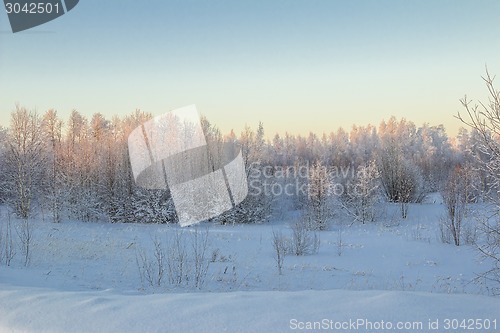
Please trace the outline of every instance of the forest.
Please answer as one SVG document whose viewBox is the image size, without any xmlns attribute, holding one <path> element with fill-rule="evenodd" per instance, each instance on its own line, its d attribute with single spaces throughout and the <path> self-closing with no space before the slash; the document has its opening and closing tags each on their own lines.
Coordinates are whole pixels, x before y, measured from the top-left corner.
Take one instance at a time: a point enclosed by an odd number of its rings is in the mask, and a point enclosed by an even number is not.
<svg viewBox="0 0 500 333">
<path fill-rule="evenodd" d="M 410 205 L 420 203 L 434 193 L 439 193 L 446 213 L 439 222 L 441 242 L 457 245 L 476 245 L 483 256 L 493 260 L 492 279 L 498 282 L 499 266 L 498 210 L 499 206 L 499 93 L 493 88 L 493 80 L 488 74 L 485 81 L 491 96 L 490 104 L 472 104 L 466 97 L 461 102 L 465 111 L 454 116 L 464 124 L 456 137 L 448 137 L 443 125 L 424 124 L 418 127 L 410 120 L 392 117 L 376 125 L 354 126 L 349 131 L 339 128 L 329 133 L 303 135 L 285 134 L 266 135 L 261 122 L 255 130 L 247 125 L 241 133 L 223 133 L 205 117 L 200 118 L 207 145 L 207 160 L 197 163 L 207 163 L 214 171 L 220 163 L 220 152 L 228 148 L 241 150 L 248 182 L 248 194 L 243 202 L 206 222 L 219 225 L 262 224 L 289 211 L 301 211 L 300 221 L 293 226 L 295 233 L 308 235 L 308 231 L 328 230 L 340 221 L 363 224 L 387 220 L 386 204 L 399 206 L 399 219 L 407 219 Z M 8 127 L 0 130 L 0 160 L 2 171 L 0 178 L 0 202 L 9 208 L 9 216 L 28 221 L 32 216 L 57 223 L 65 220 L 157 224 L 173 224 L 179 221 L 169 189 L 146 189 L 136 185 L 132 172 L 127 140 L 131 131 L 152 118 L 151 114 L 138 110 L 127 116 L 108 119 L 98 112 L 89 119 L 74 109 L 65 121 L 52 109 L 41 114 L 17 104 Z M 490 214 L 476 219 L 471 205 Z M 280 257 L 280 236 L 275 234 L 275 250 Z M 317 246 L 315 238 L 305 237 L 314 251 Z M 200 201 L 198 209 L 211 209 Z"/>
<path fill-rule="evenodd" d="M 299 208 L 319 206 L 337 202 L 338 209 L 346 211 L 362 222 L 372 221 L 376 217 L 369 210 L 379 201 L 401 203 L 403 218 L 406 213 L 405 203 L 420 202 L 428 193 L 445 191 L 456 178 L 460 178 L 460 186 L 467 188 L 466 202 L 483 202 L 496 192 L 493 176 L 480 167 L 480 161 L 487 162 L 488 156 L 482 147 L 482 133 L 476 129 L 461 128 L 457 136 L 449 138 L 443 125 L 424 124 L 418 127 L 409 120 L 392 117 L 378 125 L 354 126 L 348 131 L 341 128 L 319 135 L 312 133 L 306 136 L 289 134 L 266 136 L 262 122 L 254 130 L 248 126 L 238 135 L 232 132 L 224 134 L 204 117 L 202 123 L 209 148 L 218 147 L 230 143 L 240 148 L 246 165 L 249 184 L 249 196 L 232 212 L 217 219 L 222 223 L 263 223 L 283 200 L 289 200 Z M 131 171 L 127 145 L 127 137 L 133 129 L 153 116 L 138 110 L 127 116 L 106 119 L 98 112 L 89 119 L 74 109 L 66 121 L 59 118 L 56 110 L 49 110 L 41 115 L 18 105 L 12 113 L 10 126 L 0 131 L 2 172 L 0 198 L 18 217 L 27 218 L 35 211 L 43 213 L 55 223 L 66 220 L 155 223 L 176 223 L 176 214 L 168 190 L 146 190 L 136 186 Z M 323 223 L 335 214 L 335 207 L 330 207 L 329 215 L 317 216 L 318 223 Z"/>
</svg>

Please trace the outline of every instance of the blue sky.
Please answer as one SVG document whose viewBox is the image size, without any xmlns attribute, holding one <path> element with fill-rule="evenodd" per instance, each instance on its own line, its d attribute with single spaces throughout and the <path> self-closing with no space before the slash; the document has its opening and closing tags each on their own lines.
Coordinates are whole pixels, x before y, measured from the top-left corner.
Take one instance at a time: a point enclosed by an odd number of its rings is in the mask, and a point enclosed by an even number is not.
<svg viewBox="0 0 500 333">
<path fill-rule="evenodd" d="M 6 13 L 0 13 L 0 124 L 6 125 L 16 102 L 40 113 L 55 107 L 64 119 L 75 108 L 90 118 L 96 111 L 108 116 L 129 114 L 137 108 L 158 115 L 175 108 L 194 103 L 202 113 L 226 132 L 233 128 L 239 132 L 246 123 L 253 126 L 262 121 L 268 134 L 287 131 L 292 133 L 329 132 L 341 126 L 348 129 L 354 124 L 376 124 L 392 115 L 409 119 L 417 123 L 443 124 L 454 135 L 460 124 L 452 117 L 460 108 L 459 100 L 465 94 L 476 99 L 485 99 L 487 95 L 481 77 L 487 64 L 491 73 L 500 75 L 500 19 L 500 1 L 351 1 L 319 0 L 187 1 L 127 0 L 117 1 L 81 0 L 78 6 L 58 19 L 25 32 L 11 34 Z"/>
</svg>

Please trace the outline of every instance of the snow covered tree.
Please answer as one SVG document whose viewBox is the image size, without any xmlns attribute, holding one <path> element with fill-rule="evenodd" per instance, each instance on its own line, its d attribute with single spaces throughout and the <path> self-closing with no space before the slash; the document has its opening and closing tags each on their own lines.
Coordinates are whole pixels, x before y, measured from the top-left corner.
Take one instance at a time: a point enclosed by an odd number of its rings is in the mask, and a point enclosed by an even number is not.
<svg viewBox="0 0 500 333">
<path fill-rule="evenodd" d="M 327 160 L 327 165 L 332 165 L 339 168 L 346 168 L 352 165 L 351 150 L 351 146 L 348 133 L 342 128 L 340 128 L 335 132 L 330 133 L 329 138 Z"/>
<path fill-rule="evenodd" d="M 354 216 L 359 221 L 363 223 L 374 221 L 375 217 L 375 204 L 377 203 L 379 196 L 379 173 L 375 161 L 371 161 L 365 165 L 358 168 L 358 170 L 352 184 L 346 188 L 346 192 L 341 197 L 342 202 L 344 207 L 350 215 Z"/>
<path fill-rule="evenodd" d="M 48 166 L 49 166 L 45 175 L 46 187 L 47 185 L 46 193 L 49 209 L 52 215 L 52 221 L 56 223 L 61 222 L 64 199 L 66 193 L 64 185 L 64 176 L 61 163 L 62 145 L 62 128 L 63 124 L 57 115 L 57 111 L 50 109 L 44 114 L 42 124 L 42 129 L 45 137 L 48 141 Z"/>
<path fill-rule="evenodd" d="M 481 227 L 487 241 L 483 244 L 478 245 L 478 248 L 485 258 L 492 261 L 492 268 L 480 276 L 496 283 L 493 294 L 500 294 L 500 185 L 500 92 L 494 85 L 494 78 L 486 69 L 486 74 L 483 78 L 489 94 L 489 102 L 473 105 L 466 95 L 461 101 L 467 115 L 457 114 L 458 119 L 471 128 L 478 134 L 478 152 L 475 153 L 476 160 L 481 170 L 488 175 L 489 198 L 493 205 L 493 215 L 484 221 Z"/>
<path fill-rule="evenodd" d="M 422 192 L 421 193 L 422 180 L 419 169 L 412 160 L 405 156 L 403 147 L 400 142 L 405 139 L 398 140 L 396 136 L 392 136 L 384 141 L 378 155 L 378 166 L 382 187 L 387 198 L 391 202 L 399 203 L 401 207 L 401 212 L 402 218 L 406 218 L 408 211 L 408 204 L 421 198 Z"/>
<path fill-rule="evenodd" d="M 459 165 L 454 168 L 449 177 L 442 192 L 443 197 L 446 210 L 446 215 L 441 225 L 442 239 L 447 242 L 448 238 L 447 235 L 451 235 L 456 246 L 461 246 L 463 238 L 463 234 L 467 231 L 463 229 L 467 212 L 467 207 L 472 191 L 473 174 L 472 170 Z"/>
<path fill-rule="evenodd" d="M 7 199 L 7 195 L 6 180 L 5 170 L 7 170 L 6 156 L 6 152 L 8 147 L 7 143 L 8 135 L 8 130 L 0 125 L 0 169 L 5 171 L 0 173 L 0 203 L 5 203 Z"/>
<path fill-rule="evenodd" d="M 317 161 L 310 167 L 308 180 L 309 184 L 308 189 L 308 206 L 307 204 L 308 215 L 310 219 L 312 229 L 323 230 L 327 229 L 327 225 L 331 212 L 329 205 L 329 188 L 330 182 L 327 168 L 319 161 Z"/>
<path fill-rule="evenodd" d="M 438 191 L 441 189 L 448 176 L 449 171 L 455 162 L 457 153 L 453 151 L 447 136 L 443 125 L 435 126 L 431 126 L 425 124 L 417 130 L 412 159 L 421 171 L 423 181 L 423 191 L 428 193 Z"/>
<path fill-rule="evenodd" d="M 358 166 L 367 164 L 375 158 L 374 154 L 375 154 L 378 148 L 378 138 L 376 128 L 370 125 L 365 127 L 361 126 L 353 126 L 350 134 L 351 158 L 351 165 Z"/>
<path fill-rule="evenodd" d="M 66 139 L 64 150 L 64 171 L 67 176 L 67 182 L 68 200 L 67 204 L 71 218 L 86 221 L 98 220 L 102 215 L 99 206 L 99 198 L 96 191 L 95 184 L 95 170 L 94 165 L 96 158 L 93 153 L 94 146 L 92 138 L 94 134 L 86 117 L 82 116 L 78 111 L 73 110 L 68 121 Z"/>
<path fill-rule="evenodd" d="M 117 170 L 117 178 L 115 195 L 114 199 L 117 210 L 115 215 L 112 220 L 122 222 L 135 222 L 139 223 L 158 222 L 171 222 L 175 221 L 173 210 L 173 203 L 169 200 L 165 202 L 169 205 L 163 212 L 163 217 L 156 220 L 153 215 L 156 210 L 158 200 L 162 198 L 154 190 L 150 191 L 136 186 L 133 176 L 131 168 L 128 146 L 128 136 L 133 130 L 145 122 L 151 119 L 152 115 L 137 109 L 131 114 L 125 117 L 116 125 L 119 134 L 117 138 L 119 142 L 117 148 L 119 152 Z"/>
<path fill-rule="evenodd" d="M 45 153 L 46 149 L 41 124 L 41 120 L 35 111 L 28 111 L 25 107 L 16 106 L 16 110 L 11 115 L 11 121 L 7 143 L 6 157 L 7 170 L 5 170 L 5 187 L 9 197 L 8 201 L 16 214 L 20 217 L 25 219 L 29 217 L 32 209 L 33 201 L 40 189 L 40 185 L 43 178 L 43 171 L 46 166 L 46 158 Z"/>
<path fill-rule="evenodd" d="M 226 142 L 227 145 L 235 145 L 235 148 L 240 147 L 246 170 L 247 179 L 249 183 L 249 192 L 246 198 L 232 209 L 223 214 L 217 218 L 222 224 L 237 223 L 261 223 L 267 220 L 271 211 L 272 196 L 265 191 L 272 179 L 265 178 L 262 170 L 267 165 L 265 151 L 266 145 L 263 124 L 259 123 L 256 133 L 247 125 L 241 134 L 237 142 Z M 255 175 L 260 175 L 256 179 Z"/>
</svg>

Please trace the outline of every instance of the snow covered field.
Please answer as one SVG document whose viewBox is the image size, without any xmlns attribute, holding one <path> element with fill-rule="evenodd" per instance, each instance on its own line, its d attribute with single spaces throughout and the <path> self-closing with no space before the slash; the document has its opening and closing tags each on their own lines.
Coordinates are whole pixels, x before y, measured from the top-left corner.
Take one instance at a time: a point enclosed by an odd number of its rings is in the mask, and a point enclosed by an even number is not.
<svg viewBox="0 0 500 333">
<path fill-rule="evenodd" d="M 2 283 L 0 331 L 5 332 L 275 332 L 302 331 L 298 328 L 315 324 L 307 322 L 321 322 L 325 331 L 378 332 L 386 331 L 409 332 L 429 332 L 429 321 L 438 323 L 441 331 L 467 332 L 467 329 L 445 330 L 446 319 L 478 319 L 492 322 L 496 317 L 498 325 L 498 300 L 484 296 L 470 295 L 450 295 L 393 291 L 347 291 L 343 290 L 282 292 L 273 291 L 263 292 L 205 293 L 185 294 L 127 295 L 114 290 L 78 292 L 68 292 L 51 289 L 20 287 Z M 344 329 L 334 329 L 338 325 L 344 325 Z M 397 329 L 398 325 L 403 325 L 408 329 Z M 496 332 L 493 327 L 489 330 L 478 330 Z M 345 330 L 345 323 L 352 327 Z"/>
<path fill-rule="evenodd" d="M 197 289 L 187 277 L 182 283 L 170 283 L 167 271 L 161 283 L 150 285 L 140 274 L 140 253 L 147 253 L 150 263 L 154 263 L 153 248 L 155 238 L 165 247 L 173 241 L 173 235 L 181 235 L 186 241 L 186 250 L 191 251 L 190 240 L 197 231 L 193 228 L 182 229 L 171 225 L 153 225 L 67 222 L 57 224 L 43 221 L 42 217 L 32 221 L 33 234 L 31 264 L 25 268 L 20 249 L 9 267 L 0 265 L 0 332 L 276 332 L 297 331 L 314 327 L 332 331 L 373 332 L 392 331 L 401 332 L 432 331 L 428 323 L 438 321 L 439 332 L 471 331 L 464 326 L 446 329 L 446 319 L 479 319 L 474 325 L 491 323 L 492 328 L 475 331 L 494 331 L 493 320 L 500 326 L 500 300 L 488 295 L 488 285 L 470 282 L 479 273 L 487 270 L 489 264 L 478 259 L 478 253 L 470 246 L 456 246 L 444 244 L 439 240 L 439 219 L 443 212 L 443 206 L 433 201 L 428 203 L 411 205 L 408 220 L 398 220 L 397 207 L 388 205 L 383 220 L 372 224 L 334 225 L 327 231 L 320 232 L 321 244 L 317 255 L 285 256 L 282 276 L 278 274 L 272 244 L 273 230 L 281 230 L 286 237 L 292 233 L 289 226 L 295 212 L 287 213 L 265 225 L 209 226 L 206 259 L 209 265 L 202 285 Z M 192 264 L 186 259 L 186 272 L 193 273 Z M 202 225 L 197 228 L 199 236 L 205 234 L 206 226 Z M 6 225 L 7 217 L 1 216 L 2 228 Z M 21 222 L 12 220 L 14 227 Z M 350 321 L 350 327 L 341 327 Z"/>
</svg>

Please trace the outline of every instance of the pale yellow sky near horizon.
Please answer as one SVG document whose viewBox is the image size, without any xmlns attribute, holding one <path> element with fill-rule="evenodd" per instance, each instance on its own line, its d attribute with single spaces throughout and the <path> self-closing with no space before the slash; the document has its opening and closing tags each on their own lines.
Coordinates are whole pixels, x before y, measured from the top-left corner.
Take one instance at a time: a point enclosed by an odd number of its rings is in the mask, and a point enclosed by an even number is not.
<svg viewBox="0 0 500 333">
<path fill-rule="evenodd" d="M 5 13 L 0 13 L 0 123 L 5 126 L 16 103 L 42 113 L 52 107 L 66 120 L 73 108 L 89 118 L 99 111 L 109 120 L 114 115 L 126 116 L 138 108 L 156 115 L 187 105 L 196 104 L 199 112 L 226 133 L 233 129 L 238 133 L 247 125 L 255 129 L 261 120 L 268 137 L 286 132 L 303 135 L 328 133 L 342 127 L 349 132 L 353 124 L 363 126 L 370 124 L 376 126 L 393 115 L 413 122 L 418 126 L 443 124 L 450 136 L 456 135 L 461 124 L 454 116 L 462 108 L 459 100 L 466 94 L 473 100 L 487 101 L 487 91 L 481 78 L 487 65 L 491 73 L 500 75 L 500 43 L 495 43 L 500 33 L 500 2 L 491 0 L 475 1 L 459 0 L 438 2 L 427 0 L 416 2 L 388 0 L 364 1 L 319 0 L 313 3 L 299 0 L 279 1 L 234 1 L 221 0 L 206 2 L 149 1 L 147 7 L 139 0 L 131 0 L 118 7 L 112 2 L 86 0 L 60 18 L 25 32 L 11 33 Z"/>
</svg>

